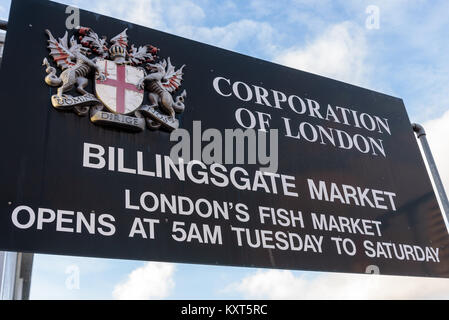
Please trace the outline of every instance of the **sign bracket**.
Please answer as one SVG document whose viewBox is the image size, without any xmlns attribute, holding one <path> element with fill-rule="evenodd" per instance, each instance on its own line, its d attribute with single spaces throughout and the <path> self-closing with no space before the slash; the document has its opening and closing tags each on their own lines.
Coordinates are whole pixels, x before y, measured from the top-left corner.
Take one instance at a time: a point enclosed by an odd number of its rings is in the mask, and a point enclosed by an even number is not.
<svg viewBox="0 0 449 320">
<path fill-rule="evenodd" d="M 416 123 L 412 123 L 412 128 L 421 144 L 422 149 L 423 151 L 428 165 L 439 196 L 446 219 L 449 223 L 449 202 L 441 179 L 429 145 L 426 138 L 426 133 L 423 126 Z"/>
</svg>

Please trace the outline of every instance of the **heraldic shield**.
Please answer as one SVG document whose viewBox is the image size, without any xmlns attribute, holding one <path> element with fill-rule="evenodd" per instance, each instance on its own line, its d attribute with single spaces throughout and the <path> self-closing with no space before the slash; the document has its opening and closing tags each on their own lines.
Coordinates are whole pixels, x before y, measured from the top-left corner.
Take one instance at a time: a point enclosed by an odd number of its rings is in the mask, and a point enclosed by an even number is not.
<svg viewBox="0 0 449 320">
<path fill-rule="evenodd" d="M 100 70 L 105 75 L 105 79 L 96 79 L 95 90 L 97 96 L 106 107 L 112 112 L 120 114 L 127 114 L 131 113 L 141 106 L 144 98 L 144 91 L 138 88 L 139 82 L 144 76 L 143 70 L 137 68 L 129 65 L 122 64 L 118 64 L 110 60 L 98 60 L 96 63 Z"/>
</svg>

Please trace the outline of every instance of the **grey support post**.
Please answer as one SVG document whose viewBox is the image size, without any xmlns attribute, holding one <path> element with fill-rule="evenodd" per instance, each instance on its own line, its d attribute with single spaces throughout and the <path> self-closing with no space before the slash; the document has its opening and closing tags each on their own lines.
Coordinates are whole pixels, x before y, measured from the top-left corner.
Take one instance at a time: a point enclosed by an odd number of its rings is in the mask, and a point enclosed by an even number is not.
<svg viewBox="0 0 449 320">
<path fill-rule="evenodd" d="M 0 260 L 1 264 L 0 269 L 0 300 L 14 300 L 15 283 L 15 279 L 17 266 L 17 253 L 13 252 L 0 252 Z"/>
</svg>

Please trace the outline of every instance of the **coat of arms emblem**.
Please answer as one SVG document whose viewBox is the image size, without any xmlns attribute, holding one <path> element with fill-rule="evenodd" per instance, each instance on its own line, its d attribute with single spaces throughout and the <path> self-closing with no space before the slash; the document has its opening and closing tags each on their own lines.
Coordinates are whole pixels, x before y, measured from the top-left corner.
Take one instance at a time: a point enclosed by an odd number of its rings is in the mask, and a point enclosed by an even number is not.
<svg viewBox="0 0 449 320">
<path fill-rule="evenodd" d="M 154 130 L 162 128 L 170 131 L 178 128 L 179 124 L 175 114 L 184 112 L 185 106 L 186 91 L 176 95 L 182 85 L 184 64 L 179 70 L 173 66 L 170 57 L 163 59 L 158 56 L 160 50 L 152 45 L 136 46 L 128 44 L 127 28 L 109 41 L 104 37 L 100 38 L 91 28 L 80 27 L 72 37 L 68 40 L 68 32 L 61 38 L 57 40 L 50 31 L 46 30 L 50 55 L 57 67 L 52 66 L 46 57 L 43 62 L 47 73 L 45 81 L 49 86 L 58 87 L 57 92 L 51 99 L 54 108 L 62 110 L 71 110 L 81 116 L 89 115 L 92 122 L 104 125 L 110 125 L 129 130 L 141 131 L 147 128 Z M 90 80 L 94 85 L 94 93 L 86 91 Z M 58 77 L 56 67 L 62 70 Z M 145 105 L 145 94 L 149 95 Z"/>
</svg>

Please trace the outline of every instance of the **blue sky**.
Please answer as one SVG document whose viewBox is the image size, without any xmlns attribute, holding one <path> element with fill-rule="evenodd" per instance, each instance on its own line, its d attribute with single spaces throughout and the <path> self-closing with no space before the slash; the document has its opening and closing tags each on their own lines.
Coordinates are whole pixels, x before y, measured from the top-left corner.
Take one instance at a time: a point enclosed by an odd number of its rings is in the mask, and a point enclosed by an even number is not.
<svg viewBox="0 0 449 320">
<path fill-rule="evenodd" d="M 425 124 L 440 172 L 447 189 L 449 185 L 449 153 L 445 139 L 449 126 L 449 40 L 449 1 L 440 0 L 429 1 L 417 0 L 354 1 L 306 0 L 279 1 L 263 0 L 237 1 L 187 0 L 65 0 L 60 2 L 143 25 L 252 56 L 286 65 L 403 98 L 411 121 Z M 277 298 L 449 298 L 449 280 L 385 277 L 375 277 L 320 273 L 174 264 L 164 264 L 129 261 L 36 255 L 32 283 L 31 298 L 40 299 L 67 298 L 71 299 L 156 298 L 180 299 Z M 379 10 L 379 28 L 369 28 L 367 8 L 371 5 Z M 0 0 L 0 17 L 7 20 L 10 0 Z M 79 286 L 67 285 L 75 274 L 79 271 Z"/>
</svg>

